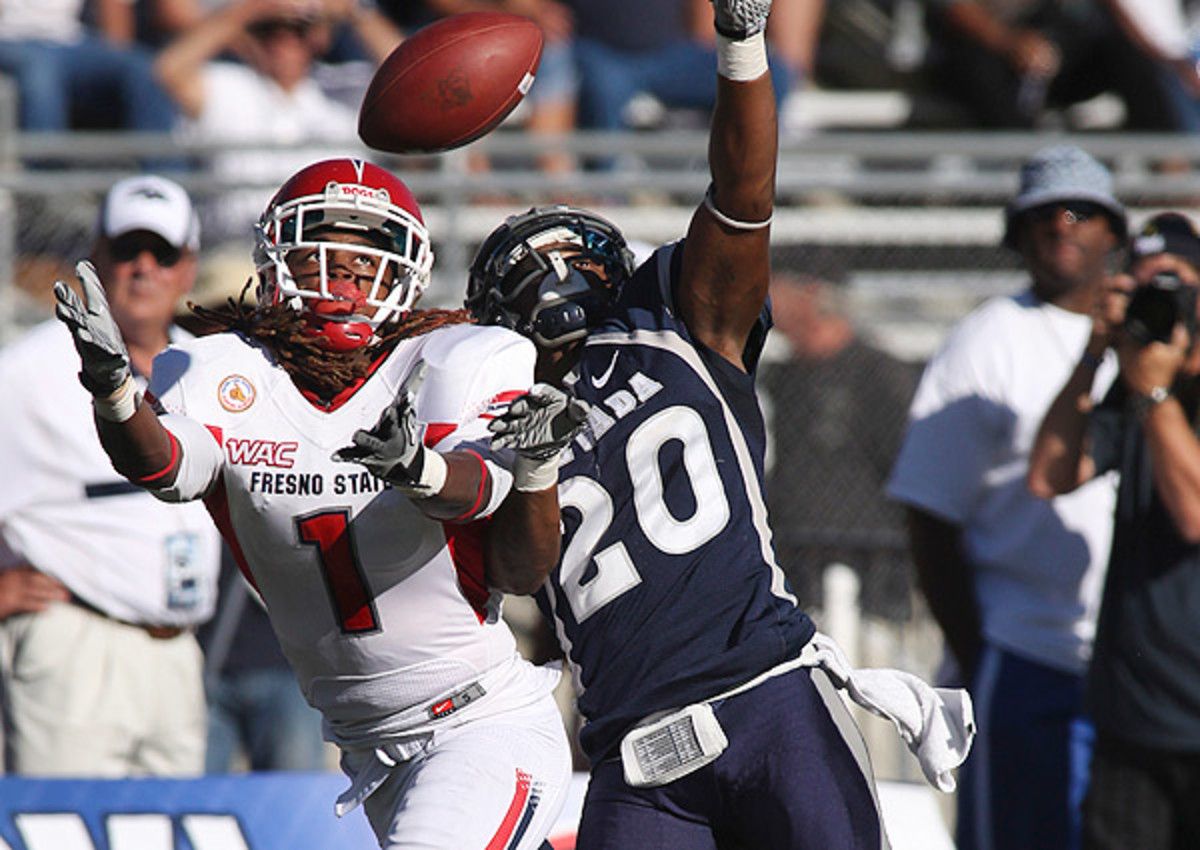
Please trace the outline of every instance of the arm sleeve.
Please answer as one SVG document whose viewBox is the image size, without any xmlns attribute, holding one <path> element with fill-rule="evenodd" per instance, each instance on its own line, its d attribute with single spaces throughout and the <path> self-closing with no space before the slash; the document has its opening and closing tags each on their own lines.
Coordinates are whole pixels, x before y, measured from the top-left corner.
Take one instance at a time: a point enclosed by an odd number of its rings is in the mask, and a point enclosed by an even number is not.
<svg viewBox="0 0 1200 850">
<path fill-rule="evenodd" d="M 167 348 L 155 358 L 148 396 L 159 415 L 159 421 L 170 433 L 177 443 L 180 453 L 175 480 L 172 485 L 151 491 L 158 499 L 168 502 L 182 502 L 202 498 L 208 495 L 220 476 L 223 465 L 222 450 L 215 436 L 201 423 L 187 415 L 187 401 L 183 379 L 191 363 L 191 354 L 175 348 Z"/>
<path fill-rule="evenodd" d="M 180 449 L 180 455 L 175 480 L 171 486 L 150 491 L 159 499 L 166 502 L 184 502 L 206 497 L 221 475 L 223 458 L 220 447 L 212 433 L 200 423 L 180 414 L 164 414 L 159 420 L 175 439 Z"/>
</svg>

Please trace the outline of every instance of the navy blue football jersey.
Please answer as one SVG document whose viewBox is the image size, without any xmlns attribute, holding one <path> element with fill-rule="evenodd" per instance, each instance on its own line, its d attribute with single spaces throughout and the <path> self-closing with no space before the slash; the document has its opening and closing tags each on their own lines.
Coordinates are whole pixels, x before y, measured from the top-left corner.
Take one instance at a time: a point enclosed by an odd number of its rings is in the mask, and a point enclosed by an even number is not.
<svg viewBox="0 0 1200 850">
<path fill-rule="evenodd" d="M 798 654 L 815 630 L 812 621 L 799 607 L 775 561 L 763 493 L 764 426 L 754 389 L 753 368 L 769 321 L 765 310 L 747 352 L 749 375 L 692 340 L 674 306 L 671 293 L 681 254 L 677 244 L 660 249 L 623 287 L 612 319 L 592 331 L 585 344 L 572 389 L 593 407 L 587 426 L 564 453 L 559 488 L 564 530 L 563 555 L 539 598 L 572 665 L 585 724 L 580 743 L 593 762 L 613 750 L 630 727 L 649 714 L 711 698 Z"/>
</svg>

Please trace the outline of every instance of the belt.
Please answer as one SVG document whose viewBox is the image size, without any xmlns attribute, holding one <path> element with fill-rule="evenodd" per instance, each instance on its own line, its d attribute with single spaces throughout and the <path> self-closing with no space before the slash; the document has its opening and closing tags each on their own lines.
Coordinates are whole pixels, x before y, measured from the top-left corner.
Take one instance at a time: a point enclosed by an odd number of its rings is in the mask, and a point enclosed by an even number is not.
<svg viewBox="0 0 1200 850">
<path fill-rule="evenodd" d="M 80 598 L 72 593 L 70 600 L 73 604 L 105 619 L 133 628 L 139 629 L 155 640 L 168 640 L 176 638 L 190 631 L 190 627 L 148 624 L 131 622 L 113 616 Z"/>
</svg>

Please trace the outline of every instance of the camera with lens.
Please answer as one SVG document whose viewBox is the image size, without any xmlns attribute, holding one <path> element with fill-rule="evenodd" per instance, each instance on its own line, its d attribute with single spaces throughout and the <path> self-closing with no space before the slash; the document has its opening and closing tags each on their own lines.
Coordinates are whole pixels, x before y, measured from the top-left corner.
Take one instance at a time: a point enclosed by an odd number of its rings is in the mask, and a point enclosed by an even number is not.
<svg viewBox="0 0 1200 850">
<path fill-rule="evenodd" d="M 1185 284 L 1175 272 L 1162 272 L 1153 276 L 1150 281 L 1134 290 L 1126 311 L 1124 323 L 1129 336 L 1141 346 L 1154 342 L 1169 342 L 1176 324 L 1183 322 L 1190 339 L 1194 339 L 1197 325 L 1196 312 L 1198 288 Z"/>
</svg>

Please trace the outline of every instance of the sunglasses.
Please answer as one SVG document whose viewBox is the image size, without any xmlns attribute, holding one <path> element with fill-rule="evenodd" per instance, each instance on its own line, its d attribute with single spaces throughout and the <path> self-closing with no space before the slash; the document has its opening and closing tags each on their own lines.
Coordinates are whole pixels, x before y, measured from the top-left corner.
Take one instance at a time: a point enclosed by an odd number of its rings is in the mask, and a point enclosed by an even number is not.
<svg viewBox="0 0 1200 850">
<path fill-rule="evenodd" d="M 1104 214 L 1104 209 L 1098 204 L 1086 201 L 1061 201 L 1038 206 L 1028 210 L 1026 214 L 1030 220 L 1042 222 L 1055 219 L 1062 211 L 1067 217 L 1068 223 L 1075 224 L 1081 223 Z"/>
<path fill-rule="evenodd" d="M 247 30 L 252 37 L 261 40 L 268 39 L 279 34 L 290 34 L 300 38 L 306 37 L 311 28 L 311 24 L 305 21 L 284 19 L 274 19 L 257 22 L 249 26 Z"/>
<path fill-rule="evenodd" d="M 149 235 L 129 234 L 109 241 L 109 253 L 115 262 L 131 262 L 144 252 L 149 252 L 159 266 L 166 268 L 174 267 L 182 257 L 182 250 L 172 245 L 159 237 Z"/>
</svg>

